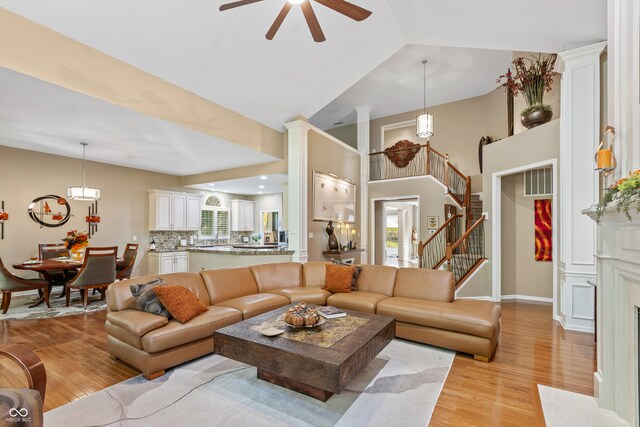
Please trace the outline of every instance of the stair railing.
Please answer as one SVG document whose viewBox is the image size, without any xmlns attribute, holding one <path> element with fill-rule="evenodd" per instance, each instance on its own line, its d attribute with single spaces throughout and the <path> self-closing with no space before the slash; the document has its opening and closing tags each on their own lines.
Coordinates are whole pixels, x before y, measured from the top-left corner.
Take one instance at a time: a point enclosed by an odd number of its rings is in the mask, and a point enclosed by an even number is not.
<svg viewBox="0 0 640 427">
<path fill-rule="evenodd" d="M 474 223 L 455 243 L 446 245 L 446 253 L 447 269 L 454 274 L 456 286 L 466 280 L 479 264 L 484 261 L 485 257 L 484 240 L 484 224 L 485 218 L 484 215 Z"/>
<path fill-rule="evenodd" d="M 429 237 L 424 243 L 420 242 L 418 244 L 419 264 L 421 268 L 433 269 L 437 269 L 446 261 L 447 247 L 447 229 L 454 221 L 463 217 L 463 215 L 458 214 L 452 216 L 439 227 L 434 234 Z"/>
</svg>

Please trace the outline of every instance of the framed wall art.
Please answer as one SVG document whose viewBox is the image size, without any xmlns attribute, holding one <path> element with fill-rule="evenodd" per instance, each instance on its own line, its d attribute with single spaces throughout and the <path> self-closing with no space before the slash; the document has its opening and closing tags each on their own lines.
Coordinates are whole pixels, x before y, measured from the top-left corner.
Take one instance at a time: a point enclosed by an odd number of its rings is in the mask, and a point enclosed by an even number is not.
<svg viewBox="0 0 640 427">
<path fill-rule="evenodd" d="M 346 180 L 335 177 L 331 175 L 313 171 L 313 219 L 320 221 L 329 221 L 329 220 L 352 223 L 355 222 L 356 192 L 356 186 L 352 183 Z"/>
<path fill-rule="evenodd" d="M 438 229 L 439 225 L 439 217 L 437 216 L 428 216 L 427 219 L 427 225 L 428 229 Z"/>
</svg>

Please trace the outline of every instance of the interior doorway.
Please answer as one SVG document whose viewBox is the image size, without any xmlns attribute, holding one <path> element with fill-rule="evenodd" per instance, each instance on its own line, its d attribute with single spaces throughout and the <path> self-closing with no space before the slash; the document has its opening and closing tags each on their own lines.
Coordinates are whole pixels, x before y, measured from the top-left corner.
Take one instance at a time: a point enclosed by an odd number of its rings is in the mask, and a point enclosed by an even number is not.
<svg viewBox="0 0 640 427">
<path fill-rule="evenodd" d="M 379 200 L 375 202 L 373 211 L 375 228 L 375 259 L 377 264 L 400 267 L 418 267 L 418 256 L 417 247 L 419 231 L 419 205 L 417 197 L 407 199 Z"/>
</svg>

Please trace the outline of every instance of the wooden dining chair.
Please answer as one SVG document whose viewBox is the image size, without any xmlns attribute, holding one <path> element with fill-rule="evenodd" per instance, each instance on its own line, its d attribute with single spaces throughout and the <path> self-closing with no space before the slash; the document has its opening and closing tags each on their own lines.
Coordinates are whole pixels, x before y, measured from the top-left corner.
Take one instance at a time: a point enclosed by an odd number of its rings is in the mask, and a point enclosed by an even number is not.
<svg viewBox="0 0 640 427">
<path fill-rule="evenodd" d="M 13 292 L 33 290 L 41 290 L 44 296 L 44 300 L 50 309 L 49 294 L 49 282 L 41 279 L 24 279 L 14 275 L 6 269 L 1 259 L 0 260 L 0 290 L 2 293 L 2 315 L 7 313 L 11 300 L 11 296 Z"/>
<path fill-rule="evenodd" d="M 137 256 L 138 244 L 128 243 L 125 249 L 123 256 L 123 261 L 116 265 L 116 279 L 118 280 L 129 279 L 131 276 L 136 258 Z"/>
<path fill-rule="evenodd" d="M 83 306 L 86 310 L 88 303 L 88 294 L 90 289 L 98 289 L 101 294 L 101 301 L 105 296 L 105 292 L 109 285 L 115 281 L 116 273 L 117 246 L 111 247 L 88 247 L 85 252 L 85 256 L 83 264 L 77 275 L 66 284 L 66 306 L 69 306 L 71 289 L 76 289 L 80 291 L 83 299 Z"/>
</svg>

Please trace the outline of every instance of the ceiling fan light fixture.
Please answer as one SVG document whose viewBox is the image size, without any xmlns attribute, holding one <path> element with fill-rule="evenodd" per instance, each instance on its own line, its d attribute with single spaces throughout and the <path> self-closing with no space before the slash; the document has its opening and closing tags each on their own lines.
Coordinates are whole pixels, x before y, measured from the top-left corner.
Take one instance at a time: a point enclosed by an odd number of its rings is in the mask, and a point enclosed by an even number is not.
<svg viewBox="0 0 640 427">
<path fill-rule="evenodd" d="M 422 60 L 423 68 L 423 84 L 424 82 L 423 90 L 423 114 L 417 116 L 416 123 L 416 133 L 418 137 L 423 138 L 428 138 L 434 135 L 434 119 L 432 114 L 426 112 L 426 66 L 427 60 Z"/>
<path fill-rule="evenodd" d="M 83 149 L 83 186 L 72 186 L 67 188 L 67 198 L 72 200 L 85 201 L 94 201 L 100 199 L 100 189 L 90 188 L 86 186 L 85 161 L 85 156 L 86 146 L 89 144 L 85 142 L 81 142 Z"/>
</svg>

